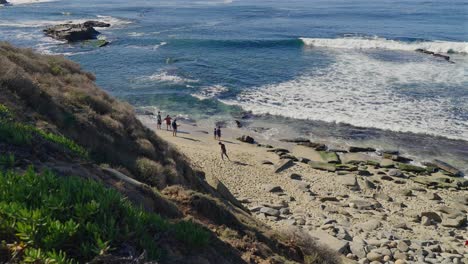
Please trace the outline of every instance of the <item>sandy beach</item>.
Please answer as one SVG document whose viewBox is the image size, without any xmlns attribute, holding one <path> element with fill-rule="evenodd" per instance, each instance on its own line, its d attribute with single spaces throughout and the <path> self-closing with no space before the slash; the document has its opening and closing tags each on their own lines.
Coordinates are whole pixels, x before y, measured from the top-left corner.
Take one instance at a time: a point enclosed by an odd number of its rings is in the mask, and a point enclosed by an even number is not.
<svg viewBox="0 0 468 264">
<path fill-rule="evenodd" d="M 439 172 L 426 176 L 390 168 L 382 168 L 385 159 L 371 153 L 342 153 L 338 155 L 344 164 L 356 157 L 367 158 L 369 165 L 357 164 L 356 169 L 331 171 L 314 169 L 312 165 L 303 162 L 310 160 L 320 162 L 324 161 L 320 153 L 312 148 L 277 140 L 259 141 L 254 144 L 243 143 L 236 139 L 245 132 L 241 129 L 223 129 L 222 141 L 226 146 L 231 160 L 221 160 L 218 141 L 213 138 L 213 128 L 200 127 L 194 122 L 180 122 L 179 135 L 175 138 L 170 131 L 156 129 L 156 121 L 153 115 L 140 116 L 141 121 L 187 156 L 193 165 L 206 173 L 207 182 L 217 178 L 257 217 L 273 228 L 282 229 L 293 226 L 302 229 L 350 259 L 362 263 L 467 263 L 468 249 L 464 244 L 468 236 L 466 225 L 468 193 L 465 188 L 434 188 L 415 182 L 422 177 L 433 179 L 446 176 Z M 288 162 L 289 158 L 280 159 L 277 148 L 289 150 L 288 155 L 299 160 Z M 275 173 L 279 166 L 286 163 L 285 170 Z M 249 136 L 258 139 L 261 135 L 250 132 Z M 270 149 L 256 144 L 271 145 Z"/>
</svg>

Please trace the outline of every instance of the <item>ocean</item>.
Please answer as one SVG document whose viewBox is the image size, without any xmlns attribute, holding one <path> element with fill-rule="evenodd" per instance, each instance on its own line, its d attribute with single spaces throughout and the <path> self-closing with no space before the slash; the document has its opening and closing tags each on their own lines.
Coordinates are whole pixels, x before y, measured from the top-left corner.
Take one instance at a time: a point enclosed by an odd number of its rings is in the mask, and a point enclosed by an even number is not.
<svg viewBox="0 0 468 264">
<path fill-rule="evenodd" d="M 61 54 L 81 64 L 85 70 L 95 73 L 98 85 L 110 93 L 136 106 L 152 106 L 170 114 L 198 120 L 202 124 L 210 126 L 217 122 L 233 125 L 233 119 L 248 116 L 243 122 L 246 130 L 262 131 L 265 137 L 307 137 L 313 140 L 346 145 L 371 145 L 380 148 L 397 149 L 419 161 L 436 158 L 448 161 L 468 173 L 468 77 L 466 71 L 468 64 L 468 2 L 461 0 L 430 1 L 420 0 L 395 1 L 295 0 L 284 1 L 260 0 L 175 0 L 167 1 L 147 0 L 125 1 L 41 1 L 12 0 L 13 5 L 0 7 L 0 39 L 24 47 L 30 47 L 46 54 Z M 111 44 L 100 49 L 84 43 L 69 44 L 53 40 L 43 35 L 42 30 L 49 25 L 85 20 L 98 20 L 111 23 L 112 27 L 98 30 Z M 414 51 L 422 49 L 450 56 L 451 61 Z"/>
</svg>

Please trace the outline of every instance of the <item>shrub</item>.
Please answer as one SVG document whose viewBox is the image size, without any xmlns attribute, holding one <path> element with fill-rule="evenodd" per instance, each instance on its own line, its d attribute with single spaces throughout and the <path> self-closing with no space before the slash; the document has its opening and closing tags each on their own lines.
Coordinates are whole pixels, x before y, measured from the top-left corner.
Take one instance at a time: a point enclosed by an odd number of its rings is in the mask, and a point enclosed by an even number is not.
<svg viewBox="0 0 468 264">
<path fill-rule="evenodd" d="M 139 158 L 136 163 L 138 172 L 139 172 L 140 178 L 143 181 L 159 187 L 164 187 L 166 182 L 166 179 L 164 173 L 164 167 L 160 164 L 152 160 L 145 158 Z"/>
<path fill-rule="evenodd" d="M 0 172 L 0 232 L 7 245 L 23 245 L 19 247 L 14 246 L 19 256 L 23 254 L 23 263 L 67 263 L 88 261 L 99 255 L 111 253 L 125 243 L 136 246 L 139 251 L 146 250 L 150 259 L 156 260 L 162 256 L 161 251 L 153 238 L 162 232 L 174 232 L 177 239 L 190 245 L 198 247 L 207 245 L 209 237 L 208 232 L 192 222 L 181 222 L 173 224 L 153 213 L 148 213 L 133 206 L 116 191 L 105 187 L 97 182 L 74 177 L 58 177 L 48 171 L 38 175 L 30 168 L 25 174 L 21 175 L 12 171 L 6 172 Z"/>
<path fill-rule="evenodd" d="M 32 131 L 26 126 L 18 123 L 10 122 L 4 120 L 0 120 L 0 140 L 1 140 L 14 145 L 27 145 L 31 144 L 32 136 Z"/>
<path fill-rule="evenodd" d="M 88 158 L 88 154 L 87 150 L 82 147 L 71 140 L 63 136 L 54 134 L 52 133 L 48 133 L 38 129 L 34 129 L 38 134 L 46 140 L 53 142 L 62 146 L 65 148 L 86 159 Z"/>
<path fill-rule="evenodd" d="M 8 154 L 0 155 L 0 168 L 6 169 L 14 167 L 15 163 L 15 156 L 11 153 Z"/>
</svg>

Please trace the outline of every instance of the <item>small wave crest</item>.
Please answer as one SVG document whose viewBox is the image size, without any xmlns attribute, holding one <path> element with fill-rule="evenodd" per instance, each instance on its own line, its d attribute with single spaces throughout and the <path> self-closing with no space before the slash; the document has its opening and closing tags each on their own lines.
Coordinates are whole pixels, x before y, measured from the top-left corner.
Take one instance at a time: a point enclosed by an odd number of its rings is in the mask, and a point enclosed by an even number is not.
<svg viewBox="0 0 468 264">
<path fill-rule="evenodd" d="M 192 96 L 197 98 L 201 100 L 213 98 L 218 96 L 223 93 L 228 91 L 229 89 L 221 85 L 213 85 L 215 86 L 211 86 L 203 88 L 202 90 L 196 93 L 191 94 Z"/>
<path fill-rule="evenodd" d="M 140 77 L 139 80 L 146 81 L 152 81 L 164 83 L 180 84 L 189 83 L 193 83 L 198 82 L 198 80 L 190 79 L 191 78 L 186 78 L 173 74 L 170 73 L 166 71 L 161 71 L 148 76 L 146 76 Z"/>
<path fill-rule="evenodd" d="M 376 37 L 371 38 L 359 37 L 345 37 L 343 38 L 330 39 L 324 38 L 300 38 L 305 45 L 315 47 L 319 47 L 341 49 L 379 49 L 390 50 L 413 51 L 420 49 L 426 50 L 438 53 L 451 53 L 468 54 L 468 42 L 433 41 L 419 41 L 407 42 Z"/>
</svg>

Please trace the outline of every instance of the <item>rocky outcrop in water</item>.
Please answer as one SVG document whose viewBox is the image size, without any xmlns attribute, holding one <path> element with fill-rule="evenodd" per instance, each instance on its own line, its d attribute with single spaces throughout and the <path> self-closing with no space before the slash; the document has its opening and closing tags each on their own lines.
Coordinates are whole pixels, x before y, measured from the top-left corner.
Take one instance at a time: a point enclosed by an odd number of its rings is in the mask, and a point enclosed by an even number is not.
<svg viewBox="0 0 468 264">
<path fill-rule="evenodd" d="M 110 24 L 98 21 L 87 21 L 83 23 L 73 24 L 75 23 L 69 23 L 51 26 L 51 27 L 44 29 L 44 33 L 48 36 L 58 40 L 65 40 L 69 42 L 76 42 L 88 40 L 96 39 L 100 33 L 94 27 L 110 27 Z M 105 43 L 105 44 L 99 46 L 104 46 L 108 44 L 108 42 Z"/>
<path fill-rule="evenodd" d="M 430 55 L 437 57 L 442 58 L 447 61 L 452 63 L 454 62 L 450 61 L 450 56 L 445 55 L 438 53 L 437 53 L 423 49 L 416 49 L 416 51 L 422 53 Z"/>
</svg>

